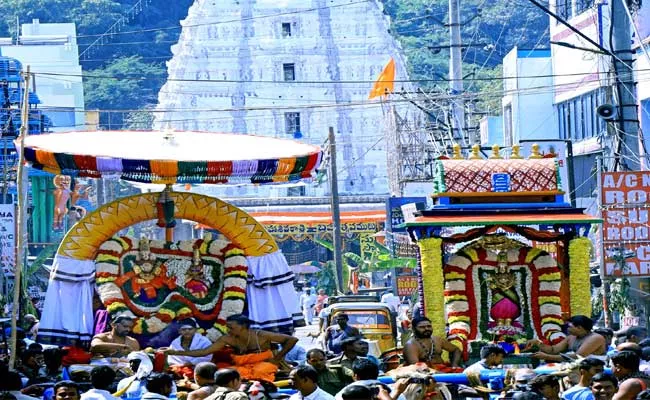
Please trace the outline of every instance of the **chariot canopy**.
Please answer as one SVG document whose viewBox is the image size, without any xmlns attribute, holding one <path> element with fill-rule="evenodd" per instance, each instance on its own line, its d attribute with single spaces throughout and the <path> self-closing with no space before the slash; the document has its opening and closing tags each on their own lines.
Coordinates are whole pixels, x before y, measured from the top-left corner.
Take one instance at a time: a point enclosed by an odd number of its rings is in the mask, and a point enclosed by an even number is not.
<svg viewBox="0 0 650 400">
<path fill-rule="evenodd" d="M 168 185 L 162 193 L 144 193 L 105 204 L 78 221 L 65 235 L 54 260 L 39 335 L 43 342 L 61 344 L 89 341 L 93 333 L 93 293 L 98 287 L 101 299 L 111 314 L 128 314 L 138 318 L 137 329 L 143 333 L 156 333 L 176 319 L 185 318 L 196 308 L 201 312 L 195 317 L 206 324 L 206 329 L 213 339 L 225 331 L 225 317 L 245 309 L 256 327 L 273 330 L 291 330 L 301 319 L 293 283 L 293 273 L 273 239 L 259 222 L 242 210 L 218 199 L 191 193 L 179 193 L 171 190 L 171 184 L 272 184 L 293 183 L 312 179 L 320 164 L 322 153 L 318 146 L 270 137 L 221 133 L 166 131 L 94 131 L 47 134 L 25 138 L 24 158 L 29 166 L 52 173 L 77 177 L 116 177 L 129 181 Z M 115 237 L 125 227 L 158 218 L 157 226 L 166 229 L 166 241 L 151 245 L 147 251 L 136 249 L 137 238 Z M 206 238 L 185 243 L 172 241 L 175 218 L 192 220 L 219 232 L 227 242 Z M 140 266 L 143 254 L 152 259 L 152 269 Z M 212 282 L 221 282 L 221 294 L 210 292 Z M 238 299 L 245 297 L 246 307 L 237 304 Z M 141 300 L 138 304 L 127 300 L 134 296 Z M 219 312 L 205 313 L 208 305 Z M 80 310 L 72 315 L 64 311 L 70 309 Z"/>
</svg>

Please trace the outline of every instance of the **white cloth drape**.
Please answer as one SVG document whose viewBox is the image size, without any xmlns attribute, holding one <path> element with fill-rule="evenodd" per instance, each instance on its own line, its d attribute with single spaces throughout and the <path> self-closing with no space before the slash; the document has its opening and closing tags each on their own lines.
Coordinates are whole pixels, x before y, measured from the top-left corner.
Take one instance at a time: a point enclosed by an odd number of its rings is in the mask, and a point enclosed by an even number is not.
<svg viewBox="0 0 650 400">
<path fill-rule="evenodd" d="M 38 333 L 39 342 L 62 346 L 71 344 L 73 340 L 80 344 L 88 344 L 92 338 L 94 317 L 92 307 L 92 301 L 94 292 L 95 272 L 95 266 L 94 261 L 72 259 L 57 254 L 54 259 Z"/>
<path fill-rule="evenodd" d="M 247 256 L 248 266 L 247 299 L 248 316 L 253 322 L 253 327 L 258 329 L 286 332 L 291 332 L 295 326 L 303 322 L 302 314 L 293 284 L 294 276 L 283 254 L 279 251 L 263 256 Z"/>
<path fill-rule="evenodd" d="M 167 358 L 169 365 L 181 365 L 190 364 L 195 365 L 201 362 L 210 362 L 212 359 L 212 355 L 200 357 L 181 356 L 173 355 Z M 209 347 L 213 344 L 208 338 L 199 334 L 195 334 L 192 339 L 189 350 L 201 350 Z M 184 350 L 181 344 L 181 337 L 179 336 L 178 338 L 174 339 L 170 345 L 171 349 L 182 351 Z"/>
</svg>

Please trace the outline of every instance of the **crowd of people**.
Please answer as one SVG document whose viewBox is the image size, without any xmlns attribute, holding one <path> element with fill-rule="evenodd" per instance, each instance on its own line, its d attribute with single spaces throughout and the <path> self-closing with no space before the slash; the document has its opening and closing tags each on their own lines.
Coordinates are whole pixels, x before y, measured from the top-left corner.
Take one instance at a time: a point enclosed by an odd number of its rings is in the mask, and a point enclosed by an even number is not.
<svg viewBox="0 0 650 400">
<path fill-rule="evenodd" d="M 369 353 L 369 344 L 359 329 L 350 325 L 348 315 L 336 314 L 331 326 L 323 326 L 326 347 L 304 350 L 293 336 L 251 328 L 251 323 L 244 315 L 234 315 L 227 319 L 227 333 L 213 343 L 199 333 L 196 321 L 189 319 L 179 322 L 178 335 L 168 347 L 141 351 L 139 342 L 130 335 L 135 321 L 126 316 L 118 316 L 110 322 L 110 330 L 94 337 L 87 352 L 76 346 L 61 348 L 35 343 L 30 332 L 38 322 L 32 315 L 18 335 L 16 369 L 10 371 L 6 364 L 0 364 L 0 400 L 118 400 L 163 400 L 170 399 L 207 400 L 262 400 L 278 392 L 273 382 L 284 379 L 295 392 L 290 400 L 424 400 L 424 394 L 441 393 L 435 379 L 425 374 L 426 379 L 400 378 L 390 388 L 377 380 L 385 366 Z M 592 320 L 584 316 L 573 316 L 567 323 L 567 337 L 560 343 L 549 345 L 536 340 L 530 340 L 522 350 L 532 357 L 547 362 L 574 362 L 574 371 L 561 377 L 554 374 L 538 375 L 531 369 L 518 368 L 511 386 L 493 388 L 480 377 L 484 371 L 503 368 L 506 351 L 499 344 L 487 344 L 481 350 L 481 360 L 463 368 L 462 353 L 445 338 L 434 336 L 430 320 L 417 314 L 408 324 L 411 331 L 404 345 L 403 364 L 430 368 L 430 371 L 464 370 L 469 383 L 451 389 L 452 398 L 487 399 L 501 393 L 501 398 L 562 400 L 619 400 L 650 399 L 650 376 L 645 374 L 650 368 L 650 341 L 644 328 L 634 327 L 617 334 L 607 329 L 594 329 Z M 73 364 L 94 365 L 81 371 L 72 371 Z M 419 396 L 409 392 L 408 387 L 420 385 Z M 311 303 L 313 295 L 309 293 L 304 301 Z"/>
</svg>

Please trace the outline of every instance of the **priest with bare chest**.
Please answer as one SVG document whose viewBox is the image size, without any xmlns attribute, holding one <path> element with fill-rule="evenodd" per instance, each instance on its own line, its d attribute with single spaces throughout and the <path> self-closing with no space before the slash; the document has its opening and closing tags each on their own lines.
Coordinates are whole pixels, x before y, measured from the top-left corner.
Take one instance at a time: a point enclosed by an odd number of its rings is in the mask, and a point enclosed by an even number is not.
<svg viewBox="0 0 650 400">
<path fill-rule="evenodd" d="M 404 356 L 407 365 L 419 363 L 426 363 L 431 369 L 445 365 L 442 355 L 443 350 L 448 352 L 450 356 L 451 367 L 459 367 L 461 359 L 461 351 L 446 339 L 434 336 L 431 321 L 425 317 L 413 318 L 412 324 L 413 336 L 406 344 L 404 350 Z"/>
<path fill-rule="evenodd" d="M 208 348 L 198 350 L 182 351 L 171 349 L 165 349 L 166 354 L 171 355 L 198 357 L 213 354 L 229 347 L 232 351 L 232 367 L 238 371 L 243 379 L 250 380 L 264 380 L 273 382 L 280 363 L 284 360 L 284 356 L 294 347 L 298 339 L 291 336 L 273 332 L 251 329 L 251 321 L 243 315 L 235 315 L 227 318 L 228 333 L 222 336 Z M 281 344 L 281 349 L 275 356 L 271 349 L 273 344 Z"/>
</svg>

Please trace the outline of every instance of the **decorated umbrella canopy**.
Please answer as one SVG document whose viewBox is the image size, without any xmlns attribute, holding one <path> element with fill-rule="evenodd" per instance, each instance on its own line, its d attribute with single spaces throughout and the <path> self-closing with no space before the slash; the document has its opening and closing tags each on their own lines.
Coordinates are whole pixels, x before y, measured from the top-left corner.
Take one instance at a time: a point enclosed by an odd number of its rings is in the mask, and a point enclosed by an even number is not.
<svg viewBox="0 0 650 400">
<path fill-rule="evenodd" d="M 320 163 L 322 154 L 319 147 L 290 140 L 248 135 L 220 133 L 168 131 L 147 132 L 137 131 L 94 131 L 37 135 L 25 138 L 23 154 L 26 163 L 32 167 L 56 174 L 84 177 L 116 176 L 129 181 L 167 185 L 167 189 L 159 195 L 156 205 L 159 226 L 167 228 L 168 234 L 174 226 L 175 200 L 200 196 L 170 192 L 173 183 L 208 184 L 283 184 L 312 179 Z M 126 199 L 119 206 L 106 205 L 82 219 L 68 232 L 55 258 L 38 336 L 64 340 L 74 339 L 87 340 L 92 332 L 92 295 L 95 276 L 95 263 L 92 251 L 85 251 L 83 241 L 95 231 L 99 236 L 111 227 L 94 220 L 112 212 L 137 215 L 141 209 L 151 210 L 151 194 L 139 195 L 137 209 Z M 293 275 L 283 255 L 265 230 L 256 228 L 259 223 L 240 210 L 216 199 L 212 202 L 202 198 L 190 203 L 196 205 L 200 218 L 223 215 L 219 221 L 224 229 L 232 231 L 232 225 L 242 224 L 240 232 L 233 233 L 233 241 L 250 236 L 251 253 L 246 253 L 247 263 L 246 296 L 249 316 L 257 328 L 276 329 L 292 325 L 299 314 L 292 283 Z M 84 294 L 79 296 L 60 296 L 72 291 Z M 69 309 L 76 309 L 76 314 L 65 313 Z M 70 277 L 78 277 L 73 283 Z"/>
<path fill-rule="evenodd" d="M 316 273 L 320 272 L 321 263 L 316 261 L 310 261 L 302 263 L 299 264 L 291 265 L 290 268 L 295 274 L 307 274 Z"/>
<path fill-rule="evenodd" d="M 164 131 L 145 132 L 141 131 L 93 131 L 60 133 L 30 136 L 25 139 L 24 158 L 32 167 L 56 174 L 86 177 L 118 176 L 125 180 L 148 183 L 195 183 L 218 184 L 248 183 L 259 184 L 294 182 L 311 178 L 321 162 L 321 151 L 319 147 L 290 140 L 259 136 L 223 133 Z"/>
</svg>

